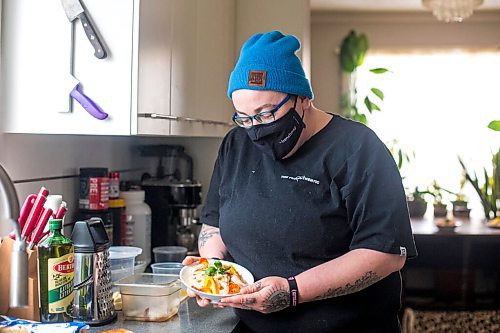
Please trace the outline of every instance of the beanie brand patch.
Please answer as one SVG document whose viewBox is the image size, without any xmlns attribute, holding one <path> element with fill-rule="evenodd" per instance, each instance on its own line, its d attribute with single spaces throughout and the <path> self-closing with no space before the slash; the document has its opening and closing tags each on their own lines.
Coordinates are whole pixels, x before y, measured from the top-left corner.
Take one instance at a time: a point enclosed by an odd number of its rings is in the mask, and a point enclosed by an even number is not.
<svg viewBox="0 0 500 333">
<path fill-rule="evenodd" d="M 260 71 L 250 70 L 248 80 L 248 86 L 263 87 L 265 87 L 266 83 L 266 71 Z"/>
</svg>

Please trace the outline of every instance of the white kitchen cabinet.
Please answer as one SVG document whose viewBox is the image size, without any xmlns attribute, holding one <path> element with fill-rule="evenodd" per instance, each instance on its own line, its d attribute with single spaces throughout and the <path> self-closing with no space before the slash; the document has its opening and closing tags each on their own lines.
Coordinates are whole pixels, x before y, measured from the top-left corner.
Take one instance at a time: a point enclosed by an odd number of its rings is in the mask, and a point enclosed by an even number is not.
<svg viewBox="0 0 500 333">
<path fill-rule="evenodd" d="M 225 94 L 229 74 L 234 64 L 234 24 L 235 8 L 232 0 L 82 0 L 108 52 L 108 58 L 98 60 L 78 21 L 74 21 L 74 76 L 80 81 L 84 92 L 110 115 L 104 121 L 93 118 L 74 100 L 72 112 L 65 112 L 68 108 L 70 57 L 72 47 L 71 28 L 59 0 L 4 0 L 2 24 L 2 107 L 5 113 L 5 131 L 17 133 L 88 134 L 107 135 L 136 135 L 223 136 L 230 127 L 231 105 Z"/>
<path fill-rule="evenodd" d="M 170 116 L 185 119 L 180 121 L 158 120 L 169 115 L 163 111 L 152 109 L 145 112 L 146 108 L 139 105 L 138 129 L 139 133 L 150 134 L 164 134 L 160 131 L 168 130 L 170 135 L 209 136 L 222 137 L 231 127 L 232 104 L 226 96 L 228 78 L 235 62 L 235 4 L 233 0 L 181 0 L 172 2 L 172 52 Z M 158 113 L 160 118 L 145 118 L 145 113 Z"/>
</svg>

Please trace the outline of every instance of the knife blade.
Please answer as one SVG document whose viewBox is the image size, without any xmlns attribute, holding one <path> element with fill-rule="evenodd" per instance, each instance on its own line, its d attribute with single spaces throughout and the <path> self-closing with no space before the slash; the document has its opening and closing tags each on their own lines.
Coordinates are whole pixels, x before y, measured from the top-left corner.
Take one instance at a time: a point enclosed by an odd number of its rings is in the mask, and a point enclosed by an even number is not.
<svg viewBox="0 0 500 333">
<path fill-rule="evenodd" d="M 67 16 L 69 21 L 72 22 L 77 18 L 79 19 L 82 24 L 84 30 L 86 35 L 94 49 L 95 50 L 94 55 L 99 59 L 103 59 L 107 57 L 107 53 L 102 44 L 96 30 L 93 25 L 90 21 L 87 15 L 85 10 L 81 4 L 79 0 L 61 0 L 62 5 Z"/>
</svg>

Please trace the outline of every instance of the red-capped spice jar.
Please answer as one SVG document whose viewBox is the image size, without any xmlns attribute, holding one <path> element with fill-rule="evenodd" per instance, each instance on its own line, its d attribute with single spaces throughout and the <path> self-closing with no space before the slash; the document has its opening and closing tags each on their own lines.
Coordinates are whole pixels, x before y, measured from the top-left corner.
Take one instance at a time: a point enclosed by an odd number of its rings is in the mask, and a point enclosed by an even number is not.
<svg viewBox="0 0 500 333">
<path fill-rule="evenodd" d="M 80 187 L 79 208 L 82 210 L 107 210 L 109 203 L 109 187 L 108 168 L 80 168 Z"/>
</svg>

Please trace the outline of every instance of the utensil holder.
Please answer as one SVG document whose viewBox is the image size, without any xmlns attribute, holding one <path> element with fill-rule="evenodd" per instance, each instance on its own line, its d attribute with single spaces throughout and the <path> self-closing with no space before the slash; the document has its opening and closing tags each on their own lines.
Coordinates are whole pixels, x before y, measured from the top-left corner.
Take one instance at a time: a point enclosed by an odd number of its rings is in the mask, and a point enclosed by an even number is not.
<svg viewBox="0 0 500 333">
<path fill-rule="evenodd" d="M 28 250 L 28 306 L 24 308 L 12 308 L 9 303 L 10 285 L 11 254 L 15 242 L 7 236 L 2 239 L 0 247 L 0 261 L 1 265 L 0 274 L 0 313 L 8 316 L 13 317 L 36 321 L 40 321 L 38 281 L 37 260 L 37 250 L 36 246 L 33 250 Z"/>
</svg>

